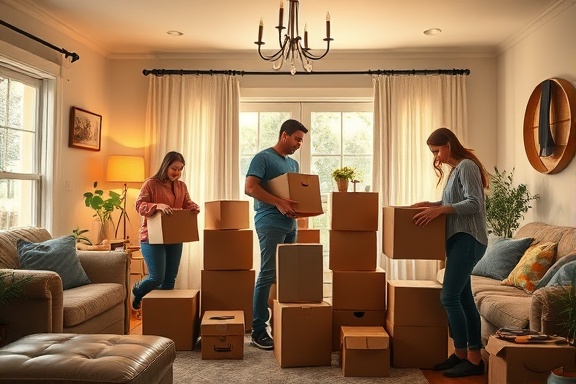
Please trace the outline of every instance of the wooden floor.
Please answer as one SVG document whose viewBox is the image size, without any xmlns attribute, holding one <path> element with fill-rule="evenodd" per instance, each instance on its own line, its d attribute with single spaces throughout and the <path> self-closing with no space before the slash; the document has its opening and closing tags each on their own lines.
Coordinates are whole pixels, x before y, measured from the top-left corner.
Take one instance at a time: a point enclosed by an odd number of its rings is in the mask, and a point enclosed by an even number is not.
<svg viewBox="0 0 576 384">
<path fill-rule="evenodd" d="M 482 376 L 476 376 L 465 378 L 447 378 L 443 376 L 441 371 L 426 370 L 422 370 L 422 372 L 430 384 L 448 384 L 446 383 L 455 384 L 488 384 L 487 373 Z M 142 334 L 141 320 L 137 319 L 132 316 L 131 319 L 131 334 Z"/>
</svg>

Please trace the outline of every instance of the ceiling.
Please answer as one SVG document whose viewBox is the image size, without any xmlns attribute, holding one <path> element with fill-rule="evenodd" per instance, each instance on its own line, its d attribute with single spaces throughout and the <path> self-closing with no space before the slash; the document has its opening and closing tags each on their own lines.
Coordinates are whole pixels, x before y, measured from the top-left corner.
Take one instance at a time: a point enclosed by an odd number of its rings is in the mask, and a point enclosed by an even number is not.
<svg viewBox="0 0 576 384">
<path fill-rule="evenodd" d="M 39 16 L 52 27 L 74 36 L 105 55 L 178 53 L 254 52 L 260 18 L 264 23 L 263 40 L 267 43 L 263 48 L 276 48 L 279 0 L 37 0 L 0 0 L 34 16 Z M 563 0 L 300 0 L 300 35 L 305 23 L 308 28 L 311 49 L 322 49 L 324 45 L 326 12 L 330 13 L 331 24 L 332 52 L 354 50 L 387 52 L 406 51 L 449 51 L 478 50 L 496 51 L 532 26 L 565 1 Z M 432 36 L 423 35 L 423 31 L 431 28 L 440 28 L 442 33 Z M 180 31 L 184 35 L 176 37 L 166 34 L 170 30 Z M 284 0 L 286 21 L 289 0 Z M 27 26 L 17 26 L 25 30 Z"/>
</svg>

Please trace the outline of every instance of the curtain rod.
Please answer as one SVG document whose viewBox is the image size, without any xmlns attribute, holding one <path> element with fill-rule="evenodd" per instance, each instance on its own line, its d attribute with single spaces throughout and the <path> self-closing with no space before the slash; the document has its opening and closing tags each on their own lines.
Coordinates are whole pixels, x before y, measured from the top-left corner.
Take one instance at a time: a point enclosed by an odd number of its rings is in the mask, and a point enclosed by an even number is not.
<svg viewBox="0 0 576 384">
<path fill-rule="evenodd" d="M 156 76 L 173 75 L 219 75 L 217 74 L 246 76 L 251 75 L 290 75 L 288 76 L 302 75 L 310 76 L 313 75 L 439 75 L 443 74 L 450 75 L 470 75 L 470 69 L 442 69 L 432 70 L 424 69 L 419 70 L 415 69 L 409 70 L 378 70 L 356 71 L 333 71 L 311 72 L 297 72 L 293 75 L 289 72 L 270 72 L 248 71 L 226 70 L 198 70 L 154 69 L 148 70 L 146 69 L 142 71 L 144 76 L 152 75 Z"/>
<path fill-rule="evenodd" d="M 15 31 L 46 46 L 61 53 L 65 55 L 65 58 L 72 57 L 71 62 L 75 62 L 75 61 L 79 60 L 79 55 L 74 52 L 70 52 L 63 48 L 59 48 L 54 45 L 31 34 L 0 19 L 0 24 Z"/>
</svg>

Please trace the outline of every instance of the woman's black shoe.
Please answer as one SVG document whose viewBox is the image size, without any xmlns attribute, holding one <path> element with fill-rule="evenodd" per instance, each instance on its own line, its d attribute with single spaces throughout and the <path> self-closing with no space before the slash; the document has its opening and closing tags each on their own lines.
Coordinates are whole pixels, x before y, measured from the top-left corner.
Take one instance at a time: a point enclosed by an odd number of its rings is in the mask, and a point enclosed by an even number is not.
<svg viewBox="0 0 576 384">
<path fill-rule="evenodd" d="M 476 365 L 465 359 L 461 363 L 454 367 L 443 372 L 444 377 L 453 377 L 451 378 L 460 377 L 465 377 L 469 376 L 482 375 L 485 373 L 485 369 L 483 360 L 480 360 L 480 364 Z"/>
<path fill-rule="evenodd" d="M 458 358 L 455 354 L 451 354 L 450 357 L 443 362 L 435 365 L 433 370 L 438 370 L 442 371 L 453 368 L 459 364 L 465 359 Z"/>
</svg>

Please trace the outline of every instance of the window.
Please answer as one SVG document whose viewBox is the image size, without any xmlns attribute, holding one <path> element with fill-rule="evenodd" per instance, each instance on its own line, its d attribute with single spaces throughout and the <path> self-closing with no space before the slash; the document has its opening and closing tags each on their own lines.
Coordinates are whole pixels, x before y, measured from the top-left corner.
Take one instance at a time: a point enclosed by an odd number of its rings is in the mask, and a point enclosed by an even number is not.
<svg viewBox="0 0 576 384">
<path fill-rule="evenodd" d="M 0 66 L 0 230 L 16 226 L 39 225 L 41 208 L 40 203 L 40 185 L 41 180 L 40 169 L 40 116 L 42 88 L 42 80 Z"/>
<path fill-rule="evenodd" d="M 333 169 L 344 166 L 353 166 L 359 173 L 361 182 L 356 185 L 356 191 L 370 191 L 372 178 L 373 136 L 373 115 L 371 103 L 242 103 L 240 117 L 240 176 L 241 196 L 245 196 L 243 189 L 245 176 L 251 159 L 258 151 L 276 144 L 281 123 L 288 118 L 298 119 L 309 129 L 302 146 L 293 156 L 299 162 L 301 173 L 319 174 L 323 206 L 325 214 L 310 218 L 309 227 L 321 229 L 321 241 L 324 250 L 326 267 L 329 248 L 329 216 L 328 197 L 331 192 L 336 190 L 336 185 L 331 175 Z"/>
</svg>

